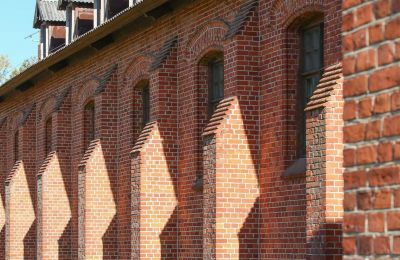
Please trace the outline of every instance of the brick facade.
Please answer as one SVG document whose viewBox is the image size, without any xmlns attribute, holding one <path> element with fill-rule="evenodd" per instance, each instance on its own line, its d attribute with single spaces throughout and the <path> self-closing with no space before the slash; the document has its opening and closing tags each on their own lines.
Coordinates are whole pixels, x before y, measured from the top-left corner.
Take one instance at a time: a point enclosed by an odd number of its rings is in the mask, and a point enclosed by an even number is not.
<svg viewBox="0 0 400 260">
<path fill-rule="evenodd" d="M 133 27 L 101 39 L 66 62 L 61 62 L 50 68 L 32 85 L 0 98 L 0 173 L 2 205 L 0 209 L 0 259 L 341 259 L 343 211 L 344 206 L 344 255 L 360 255 L 357 247 L 374 240 L 360 223 L 380 222 L 384 214 L 388 221 L 383 235 L 376 238 L 376 252 L 383 252 L 387 243 L 394 254 L 397 249 L 397 211 L 385 207 L 398 207 L 398 170 L 391 161 L 399 159 L 400 149 L 394 137 L 398 134 L 397 107 L 397 66 L 388 64 L 399 58 L 399 47 L 395 44 L 397 16 L 389 16 L 388 2 L 392 4 L 390 12 L 398 13 L 397 1 L 352 1 L 326 0 L 295 1 L 271 0 L 198 1 L 171 1 L 167 8 L 157 8 Z M 300 30 L 306 24 L 314 21 L 323 22 L 323 74 L 306 108 L 307 156 L 300 159 L 297 148 L 300 50 Z M 216 57 L 224 57 L 224 97 L 210 116 L 208 104 L 208 62 Z M 148 85 L 150 92 L 150 123 L 143 122 L 142 89 Z M 345 143 L 345 194 L 343 190 L 343 138 Z M 305 166 L 303 170 L 295 172 L 288 171 L 297 164 Z M 90 33 L 72 43 L 78 46 Z M 96 30 L 101 30 L 116 21 L 111 20 Z M 40 62 L 46 63 L 60 53 L 56 53 Z M 385 210 L 376 210 L 369 202 L 377 204 Z M 392 187 L 378 188 L 388 180 Z M 137 6 L 125 11 L 135 14 Z M 342 41 L 345 54 L 342 68 Z M 372 188 L 364 186 L 367 177 Z M 18 132 L 18 147 L 13 141 Z M 370 78 L 365 72 L 375 72 Z M 343 93 L 346 99 L 343 112 Z"/>
<path fill-rule="evenodd" d="M 343 228 L 344 236 L 343 241 L 344 259 L 358 259 L 382 257 L 384 259 L 400 259 L 400 203 L 400 170 L 398 165 L 399 155 L 399 125 L 400 119 L 398 115 L 400 96 L 400 68 L 399 64 L 400 54 L 400 21 L 399 17 L 400 5 L 399 1 L 393 0 L 389 1 L 345 1 L 343 8 L 343 60 L 345 80 L 343 90 L 345 102 L 344 109 L 344 117 L 345 121 L 344 134 L 345 147 L 344 152 L 344 164 L 346 168 L 344 175 L 344 223 Z"/>
</svg>

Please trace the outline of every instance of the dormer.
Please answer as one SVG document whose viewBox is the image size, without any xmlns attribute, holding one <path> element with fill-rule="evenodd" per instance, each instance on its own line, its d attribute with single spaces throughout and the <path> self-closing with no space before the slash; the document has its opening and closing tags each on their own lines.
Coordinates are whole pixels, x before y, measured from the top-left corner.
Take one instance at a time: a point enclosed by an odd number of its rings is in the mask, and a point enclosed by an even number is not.
<svg viewBox="0 0 400 260">
<path fill-rule="evenodd" d="M 65 45 L 65 28 L 66 18 L 65 11 L 61 11 L 57 9 L 58 4 L 56 0 L 37 0 L 36 3 L 33 28 L 40 29 L 40 42 L 38 48 L 38 53 L 39 59 L 43 59 L 47 56 Z"/>
<path fill-rule="evenodd" d="M 66 43 L 69 44 L 74 40 L 92 29 L 94 24 L 94 11 L 93 7 L 94 3 L 94 0 L 58 0 L 58 8 L 61 10 L 65 10 L 66 14 Z"/>
<path fill-rule="evenodd" d="M 96 27 L 100 25 L 106 21 L 110 19 L 127 8 L 136 4 L 137 3 L 143 1 L 141 0 L 94 0 L 95 17 L 94 22 L 94 26 Z"/>
</svg>

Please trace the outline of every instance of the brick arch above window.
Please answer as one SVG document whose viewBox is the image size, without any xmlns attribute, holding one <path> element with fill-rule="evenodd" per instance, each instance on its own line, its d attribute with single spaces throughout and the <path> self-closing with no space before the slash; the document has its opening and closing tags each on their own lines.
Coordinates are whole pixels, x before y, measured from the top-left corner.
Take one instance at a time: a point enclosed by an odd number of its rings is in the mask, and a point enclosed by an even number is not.
<svg viewBox="0 0 400 260">
<path fill-rule="evenodd" d="M 195 32 L 190 38 L 190 39 L 186 45 L 187 46 L 185 51 L 187 60 L 192 61 L 198 62 L 202 59 L 204 55 L 214 50 L 218 51 L 222 51 L 224 46 L 225 36 L 228 31 L 229 27 L 226 21 L 220 19 L 214 20 L 207 23 Z"/>
<path fill-rule="evenodd" d="M 7 125 L 8 130 L 13 132 L 17 130 L 19 127 L 23 126 L 28 119 L 31 114 L 35 108 L 36 107 L 36 103 L 29 106 L 28 106 L 24 109 L 16 112 L 7 117 L 8 118 Z"/>
<path fill-rule="evenodd" d="M 273 4 L 270 13 L 270 18 L 272 26 L 279 28 L 286 28 L 294 26 L 292 25 L 299 23 L 300 25 L 306 16 L 307 18 L 311 14 L 320 14 L 324 13 L 324 5 L 325 1 L 323 0 L 304 1 L 300 0 L 276 0 Z"/>
<path fill-rule="evenodd" d="M 142 54 L 137 56 L 129 63 L 124 73 L 124 80 L 125 82 L 124 87 L 136 87 L 140 82 L 145 80 L 149 80 L 150 76 L 150 69 L 152 62 L 153 64 L 154 57 L 151 55 Z"/>
<path fill-rule="evenodd" d="M 90 80 L 81 86 L 76 93 L 76 97 L 75 98 L 78 110 L 79 109 L 83 109 L 83 108 L 88 102 L 88 101 L 93 99 L 95 94 L 95 92 L 99 85 L 100 84 L 98 80 L 93 79 L 91 80 Z"/>
<path fill-rule="evenodd" d="M 43 101 L 39 107 L 39 112 L 38 116 L 40 121 L 44 121 L 46 119 L 55 111 L 56 107 L 56 97 L 54 96 L 50 96 L 52 97 L 48 97 L 47 99 Z"/>
<path fill-rule="evenodd" d="M 5 127 L 7 124 L 8 117 L 4 117 L 0 119 L 0 128 Z"/>
</svg>

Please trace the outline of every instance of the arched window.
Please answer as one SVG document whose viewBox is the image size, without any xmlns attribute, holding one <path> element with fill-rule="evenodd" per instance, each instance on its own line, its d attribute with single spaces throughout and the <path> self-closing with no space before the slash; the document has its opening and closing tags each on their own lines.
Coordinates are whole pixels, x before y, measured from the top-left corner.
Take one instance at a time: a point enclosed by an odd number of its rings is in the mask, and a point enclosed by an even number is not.
<svg viewBox="0 0 400 260">
<path fill-rule="evenodd" d="M 19 160 L 19 131 L 17 130 L 14 135 L 14 160 L 15 162 Z"/>
<path fill-rule="evenodd" d="M 304 110 L 318 83 L 322 75 L 323 63 L 323 22 L 312 22 L 300 28 L 300 33 L 301 47 L 299 51 L 300 61 L 300 67 L 299 71 L 300 75 L 300 79 L 298 89 L 298 116 L 299 120 L 297 120 L 298 124 L 297 143 L 298 141 L 297 152 L 299 158 L 306 158 L 306 116 Z"/>
<path fill-rule="evenodd" d="M 50 153 L 52 149 L 52 117 L 49 117 L 46 122 L 45 125 L 45 153 L 46 155 Z"/>
<path fill-rule="evenodd" d="M 212 58 L 208 63 L 208 117 L 211 117 L 215 110 L 219 102 L 223 99 L 224 95 L 224 67 L 222 55 L 217 56 Z"/>
<path fill-rule="evenodd" d="M 91 141 L 95 139 L 95 105 L 93 101 L 89 101 L 84 108 L 84 148 L 87 149 Z"/>
</svg>

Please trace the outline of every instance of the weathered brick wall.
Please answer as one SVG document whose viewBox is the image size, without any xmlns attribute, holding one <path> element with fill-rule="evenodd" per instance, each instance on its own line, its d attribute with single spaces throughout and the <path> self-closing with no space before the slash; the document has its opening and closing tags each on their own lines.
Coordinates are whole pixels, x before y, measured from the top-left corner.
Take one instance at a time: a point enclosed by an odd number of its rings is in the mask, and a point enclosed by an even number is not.
<svg viewBox="0 0 400 260">
<path fill-rule="evenodd" d="M 362 259 L 380 257 L 391 259 L 395 259 L 400 256 L 400 188 L 400 170 L 398 164 L 400 156 L 399 150 L 400 120 L 398 114 L 400 98 L 400 68 L 399 64 L 400 54 L 400 16 L 400 2 L 395 0 L 383 1 L 343 1 L 343 36 L 344 68 L 345 80 L 343 89 L 345 98 L 344 115 L 345 122 L 344 133 L 345 148 L 344 153 L 344 161 L 346 168 L 344 175 L 345 184 L 344 215 L 344 237 L 343 246 L 345 259 Z"/>
<path fill-rule="evenodd" d="M 168 148 L 168 144 L 163 142 L 160 127 L 155 123 L 151 123 L 144 128 L 143 133 L 136 144 L 132 153 L 133 159 L 132 164 L 133 178 L 131 194 L 138 197 L 132 199 L 133 216 L 132 223 L 134 227 L 132 231 L 132 240 L 134 250 L 131 259 L 177 259 L 177 205 L 176 182 L 176 173 L 173 168 L 171 170 L 167 157 L 168 153 L 164 153 Z"/>
<path fill-rule="evenodd" d="M 32 105 L 19 113 L 18 119 L 9 124 L 14 136 L 15 131 L 18 130 L 19 135 L 18 144 L 18 160 L 14 163 L 14 167 L 8 175 L 6 182 L 6 200 L 7 222 L 6 255 L 6 259 L 34 259 L 36 256 L 36 166 L 36 130 L 35 126 L 36 116 L 36 105 Z"/>
<path fill-rule="evenodd" d="M 327 209 L 322 201 L 315 200 L 319 203 L 314 212 L 313 205 L 312 188 L 318 186 L 324 191 L 328 182 L 319 182 L 328 172 L 329 168 L 337 166 L 329 164 L 323 165 L 326 159 L 317 152 L 308 154 L 307 160 L 309 168 L 319 161 L 321 178 L 313 178 L 310 172 L 293 176 L 284 176 L 284 172 L 296 161 L 296 131 L 297 127 L 296 116 L 297 112 L 296 101 L 298 97 L 299 61 L 300 49 L 299 28 L 313 18 L 319 17 L 324 23 L 324 69 L 341 61 L 341 1 L 291 1 L 261 1 L 259 11 L 260 21 L 261 59 L 260 68 L 261 72 L 260 115 L 260 160 L 260 175 L 261 195 L 260 200 L 261 218 L 260 259 L 303 259 L 307 257 L 312 257 L 316 250 L 325 250 L 323 242 L 312 242 L 313 239 L 320 240 L 324 238 L 312 236 L 317 231 L 312 229 L 323 224 L 323 211 Z M 323 140 L 327 138 L 328 128 L 322 123 L 320 137 Z M 314 139 L 312 131 L 308 131 L 308 145 L 313 145 Z M 325 154 L 329 148 L 321 143 L 320 152 Z M 340 145 L 340 140 L 329 140 L 334 145 Z"/>
<path fill-rule="evenodd" d="M 84 146 L 93 136 L 98 140 L 91 142 L 85 153 L 84 157 L 79 166 L 79 179 L 78 183 L 79 191 L 79 212 L 78 216 L 79 222 L 79 259 L 93 258 L 114 259 L 118 257 L 118 244 L 117 240 L 118 236 L 117 221 L 117 186 L 118 182 L 117 173 L 117 153 L 116 144 L 118 139 L 115 133 L 117 132 L 118 114 L 117 115 L 118 106 L 116 77 L 113 76 L 116 67 L 112 66 L 107 72 L 103 79 L 92 92 L 93 88 L 89 85 L 87 90 L 90 94 L 88 98 L 94 101 L 94 121 L 89 120 L 93 115 L 85 116 L 83 121 L 84 131 L 83 142 Z M 90 133 L 93 129 L 94 124 L 95 133 Z"/>
<path fill-rule="evenodd" d="M 37 237 L 38 241 L 38 259 L 67 259 L 71 258 L 70 252 L 71 218 L 70 152 L 70 142 L 71 137 L 70 118 L 71 98 L 69 89 L 65 89 L 45 102 L 38 113 L 39 119 L 37 123 L 40 127 L 37 133 L 37 152 L 38 158 L 44 158 L 41 156 L 46 156 L 39 169 L 37 179 L 38 195 L 38 233 Z M 47 129 L 45 125 L 49 118 L 52 120 L 51 129 Z M 45 155 L 46 148 L 50 147 L 50 153 Z"/>
<path fill-rule="evenodd" d="M 341 258 L 342 252 L 341 242 L 342 234 L 342 215 L 343 210 L 342 206 L 343 194 L 343 159 L 342 155 L 343 147 L 342 132 L 343 122 L 342 118 L 343 110 L 343 100 L 342 93 L 343 81 L 342 68 L 341 64 L 336 64 L 325 69 L 317 87 L 306 108 L 307 114 L 307 121 L 306 125 L 307 133 L 307 163 L 306 186 L 307 210 L 306 220 L 307 224 L 307 257 L 314 258 L 328 257 L 335 258 Z"/>
<path fill-rule="evenodd" d="M 204 133 L 204 191 L 204 198 L 203 205 L 204 209 L 203 232 L 204 237 L 203 248 L 203 259 L 259 259 L 259 195 L 258 168 L 253 159 L 252 144 L 247 141 L 245 124 L 242 118 L 242 113 L 238 100 L 233 98 L 226 98 L 220 102 Z"/>
</svg>

